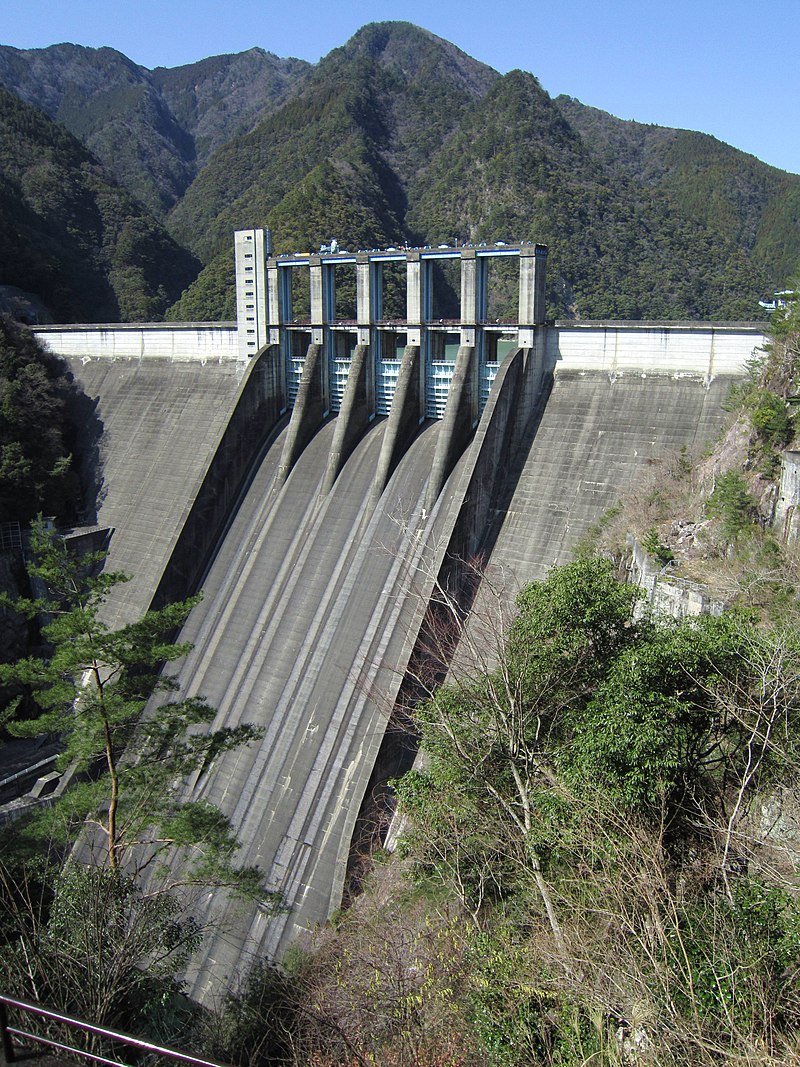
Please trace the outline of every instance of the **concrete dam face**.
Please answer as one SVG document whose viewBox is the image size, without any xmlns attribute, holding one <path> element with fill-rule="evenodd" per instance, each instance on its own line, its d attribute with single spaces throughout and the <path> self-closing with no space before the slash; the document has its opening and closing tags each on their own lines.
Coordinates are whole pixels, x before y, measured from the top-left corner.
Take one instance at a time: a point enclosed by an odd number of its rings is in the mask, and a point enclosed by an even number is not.
<svg viewBox="0 0 800 1067">
<path fill-rule="evenodd" d="M 323 921 L 340 906 L 354 829 L 426 606 L 426 592 L 449 552 L 463 557 L 483 552 L 491 566 L 502 566 L 521 585 L 567 559 L 575 542 L 646 468 L 670 449 L 705 441 L 719 428 L 729 380 L 548 369 L 520 350 L 505 363 L 480 422 L 431 506 L 430 484 L 448 421 L 423 421 L 382 488 L 375 481 L 391 419 L 374 419 L 355 445 L 328 493 L 322 492 L 341 415 L 323 422 L 282 480 L 281 469 L 291 428 L 285 418 L 268 439 L 202 580 L 205 595 L 182 636 L 196 646 L 179 668 L 178 680 L 184 692 L 202 694 L 218 709 L 217 725 L 255 722 L 265 730 L 262 741 L 224 757 L 189 787 L 189 795 L 214 802 L 230 817 L 242 843 L 240 861 L 261 866 L 268 889 L 281 893 L 287 908 L 274 916 L 258 907 L 229 906 L 222 892 L 206 898 L 204 917 L 219 923 L 190 976 L 190 992 L 200 999 L 214 995 L 259 955 L 280 955 L 292 938 Z M 138 377 L 142 368 L 96 361 L 77 369 L 89 393 L 97 391 L 108 438 L 106 472 L 109 515 L 126 494 L 126 457 L 150 455 L 146 498 L 138 501 L 135 523 L 120 527 L 111 540 L 113 566 L 121 555 L 134 573 L 142 562 L 153 575 L 179 550 L 180 532 L 212 458 L 203 441 L 223 405 L 230 410 L 246 389 L 215 368 L 191 405 L 178 401 L 187 383 L 169 364 L 148 367 L 146 385 L 166 415 L 157 426 L 131 388 L 111 388 L 114 375 Z M 150 527 L 158 537 L 141 537 Z"/>
<path fill-rule="evenodd" d="M 280 894 L 284 907 L 232 904 L 222 891 L 209 892 L 199 909 L 214 929 L 187 976 L 190 994 L 201 1000 L 215 996 L 260 956 L 275 956 L 341 906 L 355 833 L 376 786 L 409 763 L 414 752 L 392 717 L 438 575 L 458 571 L 453 561 L 478 558 L 519 587 L 567 560 L 577 540 L 651 465 L 672 450 L 708 441 L 720 428 L 728 386 L 765 339 L 757 328 L 722 324 L 583 323 L 554 326 L 543 323 L 543 256 L 540 247 L 365 254 L 349 257 L 357 274 L 357 322 L 336 320 L 334 274 L 346 253 L 286 261 L 266 259 L 253 230 L 237 236 L 238 325 L 44 328 L 40 338 L 68 357 L 104 425 L 99 525 L 112 527 L 109 566 L 137 576 L 107 608 L 113 625 L 202 587 L 205 594 L 182 634 L 195 648 L 177 667 L 177 681 L 185 694 L 203 695 L 218 711 L 215 726 L 256 723 L 264 736 L 248 748 L 225 754 L 186 786 L 186 796 L 215 803 L 230 819 L 241 843 L 239 861 L 262 868 L 266 890 Z M 486 317 L 486 255 L 520 256 L 519 322 L 501 325 Z M 461 322 L 431 321 L 431 282 L 436 256 L 461 259 Z M 408 260 L 408 316 L 401 325 L 382 322 L 380 304 L 380 271 L 399 258 Z M 311 319 L 299 324 L 292 312 L 290 271 L 309 271 Z"/>
</svg>

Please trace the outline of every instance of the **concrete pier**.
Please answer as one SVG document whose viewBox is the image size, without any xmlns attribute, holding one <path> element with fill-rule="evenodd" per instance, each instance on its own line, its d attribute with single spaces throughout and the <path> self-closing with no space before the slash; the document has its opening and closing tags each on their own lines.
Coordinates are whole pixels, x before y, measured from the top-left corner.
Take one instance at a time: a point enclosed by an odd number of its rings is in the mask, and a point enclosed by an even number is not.
<svg viewBox="0 0 800 1067">
<path fill-rule="evenodd" d="M 283 351 L 290 404 L 294 401 L 304 365 L 305 339 L 325 353 L 319 367 L 321 392 L 325 411 L 339 412 L 354 352 L 363 360 L 365 401 L 369 418 L 390 411 L 398 374 L 397 346 L 417 348 L 420 353 L 420 415 L 443 418 L 460 346 L 473 348 L 470 391 L 474 399 L 471 425 L 475 426 L 495 371 L 496 335 L 508 337 L 514 346 L 533 347 L 535 331 L 545 327 L 544 291 L 547 249 L 535 244 L 504 244 L 458 248 L 395 249 L 353 252 L 321 250 L 319 254 L 265 258 L 263 230 L 236 232 L 237 293 L 249 293 L 238 318 L 239 352 L 254 351 L 258 338 L 266 337 Z M 488 265 L 495 259 L 517 262 L 519 273 L 519 311 L 516 322 L 502 326 L 488 321 Z M 460 280 L 460 318 L 452 321 L 436 317 L 433 268 L 449 263 L 458 265 Z M 400 264 L 405 271 L 405 319 L 384 317 L 383 270 L 390 264 Z M 355 318 L 348 319 L 337 305 L 337 289 L 348 281 L 356 295 Z M 307 292 L 308 306 L 300 303 L 299 291 Z"/>
</svg>

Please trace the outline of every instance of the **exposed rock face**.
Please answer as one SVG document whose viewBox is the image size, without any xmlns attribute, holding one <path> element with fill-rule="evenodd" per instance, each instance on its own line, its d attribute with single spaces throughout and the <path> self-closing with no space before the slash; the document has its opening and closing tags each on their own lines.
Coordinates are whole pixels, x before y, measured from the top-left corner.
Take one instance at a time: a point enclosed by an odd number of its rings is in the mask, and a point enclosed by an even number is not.
<svg viewBox="0 0 800 1067">
<path fill-rule="evenodd" d="M 756 435 L 746 417 L 739 417 L 729 428 L 710 456 L 698 465 L 696 475 L 698 483 L 707 496 L 712 492 L 715 479 L 727 471 L 744 469 L 747 464 L 747 458 Z"/>
<path fill-rule="evenodd" d="M 782 456 L 780 483 L 775 502 L 773 523 L 777 534 L 785 544 L 791 546 L 796 544 L 800 535 L 800 473 L 800 452 L 788 450 Z"/>
</svg>

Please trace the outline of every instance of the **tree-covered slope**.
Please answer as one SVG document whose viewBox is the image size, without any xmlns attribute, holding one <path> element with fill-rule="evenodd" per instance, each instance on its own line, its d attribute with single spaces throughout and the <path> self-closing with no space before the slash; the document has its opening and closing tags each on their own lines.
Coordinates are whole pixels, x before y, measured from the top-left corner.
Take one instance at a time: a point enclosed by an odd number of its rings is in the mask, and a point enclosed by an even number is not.
<svg viewBox="0 0 800 1067">
<path fill-rule="evenodd" d="M 61 44 L 42 49 L 22 50 L 0 45 L 0 83 L 62 124 L 81 140 L 125 188 L 160 218 L 179 200 L 210 154 L 233 136 L 247 131 L 262 117 L 284 101 L 310 65 L 298 60 L 284 60 L 256 48 L 239 55 L 215 57 L 182 67 L 149 71 L 113 49 Z"/>
<path fill-rule="evenodd" d="M 352 247 L 382 247 L 398 240 L 401 230 L 368 163 L 329 158 L 319 164 L 292 186 L 283 198 L 266 216 L 276 240 L 276 250 L 315 248 L 335 235 L 346 235 Z M 167 314 L 168 319 L 180 321 L 225 320 L 235 318 L 234 259 L 230 242 L 224 242 L 221 249 Z"/>
<path fill-rule="evenodd" d="M 92 403 L 77 386 L 65 362 L 44 349 L 27 329 L 0 314 L 0 511 L 3 521 L 29 522 L 38 513 L 54 514 L 62 522 L 75 520 L 92 501 L 88 498 L 96 472 L 93 468 L 93 439 L 99 431 Z"/>
<path fill-rule="evenodd" d="M 100 165 L 74 137 L 39 111 L 0 87 L 0 282 L 38 294 L 56 317 L 64 321 L 158 320 L 196 274 L 197 264 L 130 195 L 113 184 Z"/>
<path fill-rule="evenodd" d="M 395 241 L 402 237 L 406 179 L 424 167 L 432 154 L 455 130 L 462 116 L 498 75 L 435 36 L 405 23 L 367 25 L 346 45 L 324 58 L 296 96 L 248 135 L 231 140 L 211 161 L 170 216 L 171 230 L 206 260 L 224 249 L 234 228 L 271 223 L 277 247 L 291 250 L 294 230 L 306 222 L 297 216 L 285 232 L 282 224 L 290 213 L 284 208 L 271 220 L 270 213 L 304 180 L 324 164 L 358 173 L 353 196 L 367 195 L 355 211 L 360 219 L 365 210 L 374 215 L 374 229 L 367 243 L 378 244 L 383 236 Z M 312 243 L 330 239 L 332 228 L 341 223 L 340 212 L 321 203 L 316 210 L 317 222 Z M 335 235 L 353 245 L 360 235 L 339 229 Z"/>
<path fill-rule="evenodd" d="M 727 240 L 732 240 L 750 255 L 755 266 L 766 273 L 772 285 L 780 288 L 790 279 L 800 261 L 800 177 L 767 165 L 754 157 L 703 133 L 626 121 L 562 95 L 555 101 L 565 118 L 579 131 L 591 153 L 616 170 L 666 194 L 678 208 Z"/>
<path fill-rule="evenodd" d="M 195 174 L 194 149 L 191 137 L 177 123 L 146 72 L 117 51 L 109 48 L 93 49 L 70 44 L 62 44 L 39 50 L 24 51 L 0 46 L 0 83 L 69 129 L 105 165 L 118 182 L 157 215 L 162 215 L 185 191 Z"/>
<path fill-rule="evenodd" d="M 440 240 L 479 241 L 531 239 L 551 246 L 549 307 L 554 315 L 576 314 L 583 318 L 747 319 L 758 312 L 758 300 L 769 283 L 733 238 L 715 231 L 661 192 L 606 164 L 590 148 L 531 75 L 515 70 L 498 82 L 438 155 L 428 172 L 410 184 L 408 225 L 416 234 L 434 244 Z"/>
<path fill-rule="evenodd" d="M 172 68 L 156 68 L 150 74 L 152 85 L 157 88 L 179 125 L 193 140 L 195 165 L 200 170 L 216 150 L 233 137 L 247 132 L 295 93 L 312 67 L 308 62 L 292 58 L 282 59 L 260 48 L 252 48 L 243 53 L 210 57 L 195 63 Z"/>
</svg>

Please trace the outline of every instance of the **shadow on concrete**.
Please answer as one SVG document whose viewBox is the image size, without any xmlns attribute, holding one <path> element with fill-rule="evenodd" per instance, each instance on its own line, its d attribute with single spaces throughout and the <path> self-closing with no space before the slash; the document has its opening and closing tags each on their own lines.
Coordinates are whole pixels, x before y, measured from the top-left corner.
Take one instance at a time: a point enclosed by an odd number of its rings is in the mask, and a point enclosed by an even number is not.
<svg viewBox="0 0 800 1067">
<path fill-rule="evenodd" d="M 103 468 L 100 445 L 105 426 L 98 412 L 99 398 L 90 398 L 77 381 L 67 362 L 59 357 L 56 361 L 64 378 L 63 398 L 67 420 L 68 446 L 73 456 L 77 458 L 76 474 L 79 480 L 75 519 L 82 524 L 91 525 L 96 523 L 103 492 Z"/>
<path fill-rule="evenodd" d="M 358 815 L 352 840 L 343 897 L 344 908 L 358 895 L 371 865 L 371 854 L 385 840 L 395 809 L 394 794 L 389 782 L 411 770 L 419 750 L 419 739 L 413 724 L 413 710 L 431 691 L 445 681 L 461 632 L 460 628 L 450 628 L 443 620 L 449 611 L 433 601 L 429 605 L 390 719 L 388 723 Z M 543 379 L 537 400 L 527 421 L 519 430 L 517 440 L 510 445 L 503 461 L 499 464 L 490 507 L 493 518 L 486 526 L 477 551 L 469 558 L 459 550 L 457 532 L 439 573 L 441 584 L 456 596 L 463 620 L 468 617 L 480 589 L 483 569 L 489 560 L 501 529 L 504 516 L 513 498 L 528 455 L 539 430 L 553 386 L 553 373 L 548 371 Z"/>
</svg>

